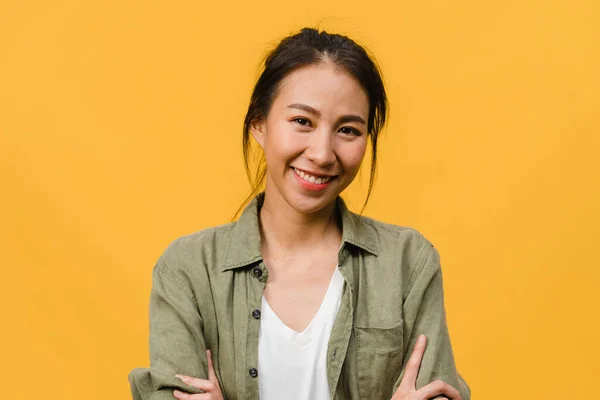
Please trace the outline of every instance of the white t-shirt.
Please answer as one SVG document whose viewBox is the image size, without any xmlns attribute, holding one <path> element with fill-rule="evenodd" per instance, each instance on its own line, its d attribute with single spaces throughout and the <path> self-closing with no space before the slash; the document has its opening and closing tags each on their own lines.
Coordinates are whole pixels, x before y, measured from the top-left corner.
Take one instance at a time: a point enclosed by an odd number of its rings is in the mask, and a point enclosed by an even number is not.
<svg viewBox="0 0 600 400">
<path fill-rule="evenodd" d="M 330 400 L 326 366 L 327 349 L 332 327 L 340 305 L 344 282 L 343 277 L 336 266 L 335 270 L 321 305 L 313 319 L 303 332 L 297 332 L 285 325 L 270 307 L 263 295 L 258 350 L 259 392 L 261 400 Z"/>
</svg>

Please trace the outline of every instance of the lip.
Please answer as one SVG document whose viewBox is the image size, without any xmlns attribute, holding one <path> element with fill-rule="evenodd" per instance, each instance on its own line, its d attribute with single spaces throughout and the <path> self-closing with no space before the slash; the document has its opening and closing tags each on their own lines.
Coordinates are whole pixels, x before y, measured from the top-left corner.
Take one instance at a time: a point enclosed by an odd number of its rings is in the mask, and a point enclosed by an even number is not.
<svg viewBox="0 0 600 400">
<path fill-rule="evenodd" d="M 325 189 L 333 182 L 337 179 L 337 176 L 329 181 L 325 183 L 318 184 L 309 182 L 300 177 L 296 172 L 292 166 L 291 168 L 290 168 L 293 174 L 296 178 L 300 185 L 304 188 L 311 191 L 321 191 Z M 328 175 L 326 176 L 330 176 L 332 175 Z"/>
<path fill-rule="evenodd" d="M 337 175 L 332 175 L 321 173 L 314 172 L 309 170 L 305 170 L 300 168 L 294 167 L 293 166 L 290 168 L 295 169 L 302 171 L 306 173 L 314 176 L 325 177 L 333 177 Z"/>
</svg>

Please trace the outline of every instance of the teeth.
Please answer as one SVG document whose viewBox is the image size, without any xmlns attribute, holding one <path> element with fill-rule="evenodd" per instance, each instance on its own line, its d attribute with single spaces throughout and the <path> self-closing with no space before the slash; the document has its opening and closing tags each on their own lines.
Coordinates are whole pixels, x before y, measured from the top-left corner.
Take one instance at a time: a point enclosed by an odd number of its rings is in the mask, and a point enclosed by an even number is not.
<svg viewBox="0 0 600 400">
<path fill-rule="evenodd" d="M 303 179 L 308 182 L 318 184 L 326 183 L 332 179 L 332 177 L 315 177 L 295 168 L 294 167 L 295 172 Z"/>
</svg>

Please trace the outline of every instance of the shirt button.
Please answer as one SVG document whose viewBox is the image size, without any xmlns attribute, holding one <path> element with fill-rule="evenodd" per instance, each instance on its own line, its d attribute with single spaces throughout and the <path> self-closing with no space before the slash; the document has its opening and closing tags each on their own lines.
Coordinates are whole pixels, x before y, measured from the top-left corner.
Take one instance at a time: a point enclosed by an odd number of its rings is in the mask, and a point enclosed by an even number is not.
<svg viewBox="0 0 600 400">
<path fill-rule="evenodd" d="M 256 378 L 258 376 L 258 372 L 257 369 L 253 368 L 252 367 L 249 371 L 249 375 L 254 378 Z"/>
<path fill-rule="evenodd" d="M 260 310 L 256 309 L 252 311 L 252 315 L 255 319 L 259 319 L 261 315 L 261 314 Z"/>
<path fill-rule="evenodd" d="M 262 275 L 262 271 L 259 267 L 255 267 L 253 270 L 253 275 L 258 278 L 260 278 Z"/>
</svg>

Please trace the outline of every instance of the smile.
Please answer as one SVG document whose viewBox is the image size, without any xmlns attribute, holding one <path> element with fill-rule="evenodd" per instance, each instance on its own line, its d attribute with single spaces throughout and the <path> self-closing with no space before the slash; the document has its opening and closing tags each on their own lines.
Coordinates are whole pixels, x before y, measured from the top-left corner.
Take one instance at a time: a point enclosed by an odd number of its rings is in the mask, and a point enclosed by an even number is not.
<svg viewBox="0 0 600 400">
<path fill-rule="evenodd" d="M 315 184 L 324 184 L 329 182 L 335 178 L 337 176 L 318 176 L 309 174 L 303 171 L 293 167 L 292 168 L 299 177 L 307 182 Z"/>
</svg>

